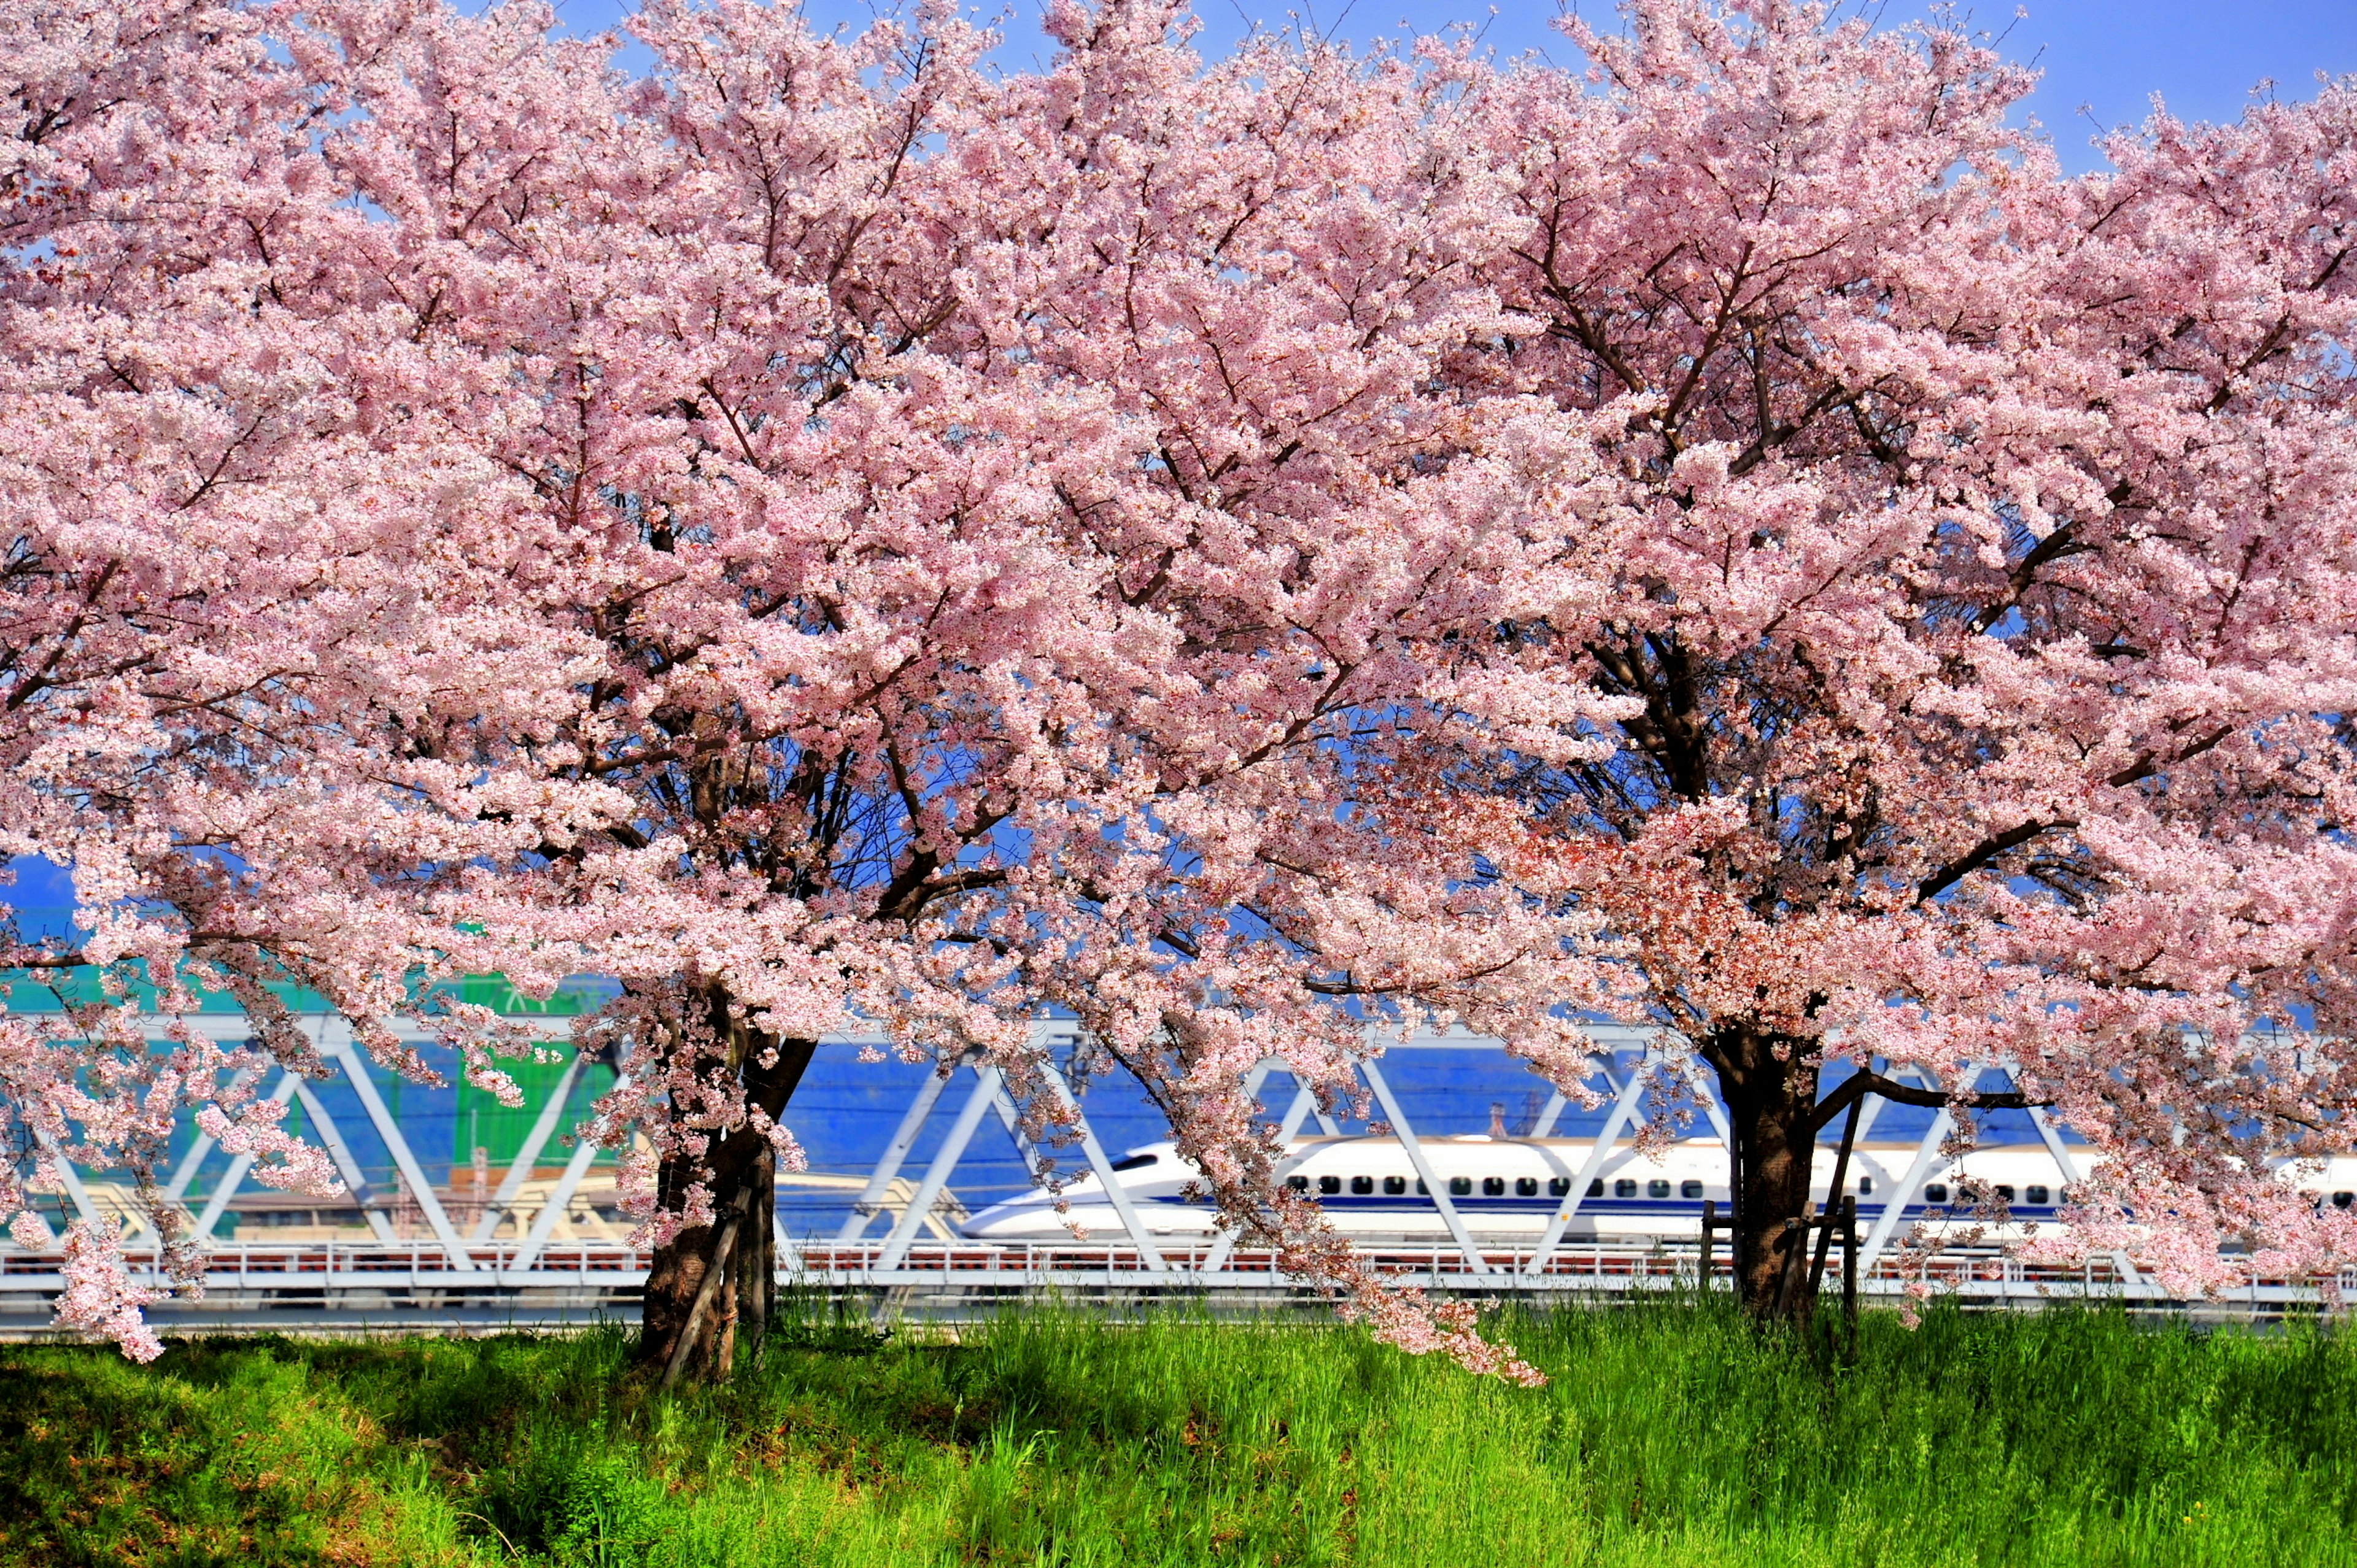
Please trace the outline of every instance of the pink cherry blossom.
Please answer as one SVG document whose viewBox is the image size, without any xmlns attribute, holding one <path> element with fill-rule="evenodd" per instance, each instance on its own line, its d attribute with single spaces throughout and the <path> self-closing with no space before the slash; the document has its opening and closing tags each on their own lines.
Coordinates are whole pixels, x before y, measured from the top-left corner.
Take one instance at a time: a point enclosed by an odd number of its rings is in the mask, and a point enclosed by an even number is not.
<svg viewBox="0 0 2357 1568">
<path fill-rule="evenodd" d="M 436 983 L 496 971 L 533 995 L 589 971 L 622 987 L 581 1038 L 629 1064 L 589 1134 L 620 1148 L 654 1265 L 645 1356 L 716 1372 L 769 1312 L 766 1211 L 799 1078 L 822 1034 L 880 1029 L 909 1059 L 997 1065 L 1045 1144 L 1068 1130 L 1037 1020 L 1078 1019 L 1077 1076 L 1134 1074 L 1228 1216 L 1399 1344 L 1527 1377 L 1461 1310 L 1394 1292 L 1276 1181 L 1281 1153 L 1243 1080 L 1272 1056 L 1339 1102 L 1387 1033 L 1462 1023 L 1586 1100 L 1587 1018 L 1658 1019 L 1694 1038 L 1736 1110 L 1754 1304 L 1779 1278 L 1778 1229 L 1804 1203 L 1824 1069 L 2013 1063 L 2019 1086 L 2112 1154 L 2072 1244 L 2130 1247 L 2189 1288 L 2346 1259 L 2353 1238 L 2271 1173 L 2344 1137 L 2352 601 L 2345 251 L 2357 91 L 2118 141 L 2111 175 L 2072 180 L 2005 116 L 2029 79 L 1951 31 L 1873 33 L 1804 6 L 1640 0 L 1622 37 L 1573 29 L 1595 70 L 1502 69 L 1444 46 L 1369 60 L 1271 38 L 1206 62 L 1175 5 L 1056 5 L 1057 58 L 1036 72 L 985 70 L 989 38 L 945 5 L 839 37 L 748 0 L 653 0 L 630 24 L 654 70 L 622 74 L 612 38 L 558 42 L 534 3 L 467 16 L 435 0 L 77 9 L 5 0 L 0 27 L 23 127 L 0 177 L 0 487 L 14 543 L 0 606 L 0 849 L 70 864 L 86 937 L 7 955 L 28 973 L 93 967 L 117 988 L 65 1014 L 0 1020 L 5 1114 L 147 1187 L 190 1107 L 291 1183 L 326 1180 L 256 1090 L 268 1066 L 323 1067 L 269 985 L 324 993 L 379 1062 L 424 1076 L 385 1020 L 426 1020 L 494 1093 L 526 1036 Z M 146 1042 L 131 981 L 166 1019 L 222 988 L 254 1016 L 251 1046 Z M 128 1334 L 137 1305 L 93 1264 L 74 1320 Z"/>
<path fill-rule="evenodd" d="M 2357 1222 L 2297 1192 L 2276 1167 L 2349 1144 L 2350 714 L 2357 688 L 2350 377 L 2357 87 L 2331 86 L 2311 105 L 2265 104 L 2228 129 L 2154 124 L 2109 144 L 2112 173 L 2065 180 L 2041 141 L 2004 123 L 2030 80 L 1953 32 L 1877 34 L 1812 6 L 1640 0 L 1620 37 L 1572 27 L 1595 66 L 1585 90 L 1543 70 L 1488 79 L 1467 109 L 1526 230 L 1480 273 L 1530 325 L 1462 361 L 1460 385 L 1544 398 L 1579 433 L 1547 450 L 1559 542 L 1514 636 L 1556 679 L 1636 707 L 1607 730 L 1609 757 L 1528 763 L 1468 756 L 1496 793 L 1458 818 L 1459 835 L 1532 894 L 1600 918 L 1625 1016 L 1658 1019 L 1696 1042 L 1734 1111 L 1747 1296 L 1765 1310 L 1784 1292 L 1832 1064 L 1958 1071 L 1996 1063 L 2110 1156 L 2056 1251 L 2126 1248 L 2181 1291 L 2336 1266 L 2351 1257 Z"/>
</svg>

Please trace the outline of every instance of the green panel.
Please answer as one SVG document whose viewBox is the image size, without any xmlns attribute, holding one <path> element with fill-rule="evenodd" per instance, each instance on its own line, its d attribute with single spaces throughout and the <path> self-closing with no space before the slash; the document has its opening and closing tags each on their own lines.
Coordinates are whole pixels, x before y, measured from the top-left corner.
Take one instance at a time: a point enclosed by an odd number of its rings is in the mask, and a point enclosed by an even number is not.
<svg viewBox="0 0 2357 1568">
<path fill-rule="evenodd" d="M 37 976 L 19 971 L 0 972 L 0 980 L 12 987 L 5 1006 L 11 1012 L 35 1014 L 61 1012 L 60 996 L 77 1005 L 93 1004 L 103 998 L 97 970 L 82 967 L 66 971 L 47 972 Z M 326 998 L 307 989 L 273 983 L 266 988 L 298 1014 L 331 1011 Z M 234 998 L 221 992 L 199 991 L 199 1012 L 205 1014 L 234 1014 L 243 1010 Z M 143 1010 L 153 1011 L 156 989 L 142 981 L 130 986 L 131 994 Z"/>
<path fill-rule="evenodd" d="M 533 998 L 521 993 L 501 975 L 480 975 L 435 986 L 434 993 L 491 1008 L 503 1015 L 572 1017 L 595 1011 L 601 1003 L 595 981 L 569 980 L 548 998 Z M 33 1014 L 60 1011 L 58 992 L 78 1005 L 97 1003 L 102 996 L 97 971 L 79 968 L 34 975 L 20 971 L 0 972 L 0 981 L 13 987 L 5 1004 L 6 1011 Z M 272 983 L 266 987 L 294 1012 L 310 1014 L 333 1011 L 325 997 L 306 988 Z M 229 1014 L 242 1011 L 233 997 L 216 992 L 199 992 L 200 1013 Z M 152 1010 L 155 989 L 143 983 L 133 985 L 132 993 L 145 1010 Z"/>
<path fill-rule="evenodd" d="M 523 1090 L 523 1102 L 515 1108 L 504 1107 L 493 1094 L 460 1079 L 457 1084 L 457 1106 L 455 1120 L 453 1163 L 458 1169 L 471 1165 L 477 1146 L 486 1148 L 488 1165 L 496 1172 L 514 1160 L 564 1073 L 565 1063 L 539 1064 L 525 1060 L 503 1060 L 498 1064 Z M 609 1066 L 593 1063 L 579 1076 L 555 1131 L 535 1163 L 544 1165 L 561 1165 L 570 1157 L 570 1148 L 560 1140 L 588 1114 L 595 1101 L 612 1088 L 616 1075 Z M 596 1164 L 613 1164 L 615 1151 L 599 1153 Z"/>
<path fill-rule="evenodd" d="M 567 983 L 547 998 L 538 999 L 521 994 L 503 975 L 470 975 L 454 983 L 436 987 L 437 993 L 451 995 L 463 1002 L 490 1007 L 503 1015 L 574 1016 L 595 1010 L 597 999 L 577 984 Z"/>
</svg>

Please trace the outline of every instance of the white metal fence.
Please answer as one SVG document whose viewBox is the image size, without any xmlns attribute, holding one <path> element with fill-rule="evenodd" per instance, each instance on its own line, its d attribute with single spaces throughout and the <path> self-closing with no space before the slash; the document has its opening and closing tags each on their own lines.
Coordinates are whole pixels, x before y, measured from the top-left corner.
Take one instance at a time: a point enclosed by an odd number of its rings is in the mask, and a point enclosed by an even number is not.
<svg viewBox="0 0 2357 1568">
<path fill-rule="evenodd" d="M 312 1243 L 224 1242 L 210 1252 L 201 1300 L 170 1300 L 150 1314 L 164 1331 L 245 1327 L 551 1327 L 633 1317 L 650 1257 L 630 1247 L 591 1242 L 544 1246 L 527 1256 L 519 1245 L 469 1245 L 457 1263 L 439 1245 L 369 1240 Z M 1189 1302 L 1248 1312 L 1318 1299 L 1316 1291 L 1282 1273 L 1267 1251 L 1165 1243 L 1151 1258 L 1134 1247 L 1077 1244 L 955 1245 L 811 1242 L 780 1249 L 781 1286 L 853 1298 L 864 1311 L 943 1319 L 985 1316 L 1012 1300 L 1043 1294 L 1131 1306 Z M 1920 1281 L 1969 1306 L 2033 1308 L 2067 1302 L 2118 1302 L 2133 1307 L 2267 1318 L 2321 1310 L 2326 1304 L 2317 1282 L 2255 1281 L 2241 1293 L 2210 1302 L 2184 1303 L 2102 1261 L 2076 1266 L 2038 1264 L 1990 1250 L 1907 1260 L 1887 1255 L 1858 1279 L 1864 1302 L 1893 1303 Z M 1533 1248 L 1480 1250 L 1480 1272 L 1456 1245 L 1369 1248 L 1365 1260 L 1395 1283 L 1445 1293 L 1544 1303 L 1691 1294 L 1702 1286 L 1695 1247 L 1578 1243 L 1540 1254 Z M 54 1260 L 20 1251 L 0 1254 L 0 1333 L 38 1334 L 64 1282 Z M 2357 1272 L 2336 1282 L 2342 1299 L 2357 1295 Z M 153 1260 L 133 1256 L 138 1272 L 154 1280 Z"/>
</svg>

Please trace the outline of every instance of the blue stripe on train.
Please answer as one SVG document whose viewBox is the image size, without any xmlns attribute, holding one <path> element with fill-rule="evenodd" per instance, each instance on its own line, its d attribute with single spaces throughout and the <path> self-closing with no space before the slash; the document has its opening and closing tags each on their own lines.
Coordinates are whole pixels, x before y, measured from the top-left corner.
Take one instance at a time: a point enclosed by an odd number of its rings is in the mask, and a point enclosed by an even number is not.
<svg viewBox="0 0 2357 1568">
<path fill-rule="evenodd" d="M 1703 1211 L 1701 1200 L 1589 1197 L 1582 1200 L 1578 1212 L 1583 1215 L 1689 1217 L 1699 1220 Z M 1392 1195 L 1315 1195 L 1328 1210 L 1437 1209 L 1430 1199 Z M 1460 1212 L 1542 1212 L 1554 1210 L 1564 1199 L 1550 1197 L 1452 1196 L 1452 1204 Z M 2060 1211 L 2058 1206 L 2009 1205 L 2008 1213 L 2016 1219 L 2054 1218 Z M 1901 1212 L 1914 1216 L 1933 1211 L 1959 1214 L 1970 1212 L 1947 1205 L 1910 1204 Z M 1199 1206 L 1181 1197 L 1170 1195 L 1147 1197 L 1144 1201 L 1193 1208 Z M 1880 1216 L 1886 1205 L 1864 1201 L 1857 1207 L 1861 1216 Z M 1723 1201 L 1718 1213 L 1726 1215 Z"/>
</svg>

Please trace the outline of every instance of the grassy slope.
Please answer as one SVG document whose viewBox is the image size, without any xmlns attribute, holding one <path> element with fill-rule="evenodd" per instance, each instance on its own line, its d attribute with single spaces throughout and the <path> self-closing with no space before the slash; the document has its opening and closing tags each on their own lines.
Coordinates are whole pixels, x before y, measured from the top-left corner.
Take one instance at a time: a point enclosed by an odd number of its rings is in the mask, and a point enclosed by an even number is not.
<svg viewBox="0 0 2357 1568">
<path fill-rule="evenodd" d="M 1333 1329 L 1171 1323 L 1139 1330 L 1048 1314 L 1012 1317 L 958 1346 L 813 1332 L 727 1390 L 664 1402 L 621 1380 L 621 1337 L 312 1344 L 221 1341 L 177 1348 L 148 1369 L 93 1349 L 0 1347 L 0 1563 L 879 1563 L 1698 1564 L 2357 1564 L 2357 1338 L 2139 1332 L 2115 1317 L 1934 1317 L 1918 1333 L 1869 1318 L 1857 1363 L 1829 1374 L 1706 1312 L 1668 1308 L 1516 1322 L 1508 1331 L 1556 1380 L 1538 1392 L 1485 1384 Z"/>
</svg>

